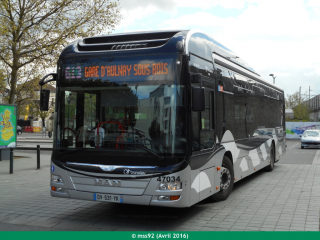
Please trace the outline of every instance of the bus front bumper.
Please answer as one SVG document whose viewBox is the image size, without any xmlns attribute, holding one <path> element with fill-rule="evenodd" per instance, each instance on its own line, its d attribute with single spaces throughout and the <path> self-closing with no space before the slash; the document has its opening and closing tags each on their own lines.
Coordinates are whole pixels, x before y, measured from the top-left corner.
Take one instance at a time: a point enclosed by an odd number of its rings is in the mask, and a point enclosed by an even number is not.
<svg viewBox="0 0 320 240">
<path fill-rule="evenodd" d="M 184 202 L 182 194 L 178 200 L 169 201 L 163 201 L 158 200 L 158 196 L 157 195 L 151 196 L 153 195 L 143 195 L 139 196 L 127 195 L 121 195 L 122 199 L 122 202 L 118 204 L 125 204 L 146 205 L 154 206 L 167 207 L 176 207 L 174 208 L 188 207 L 185 200 Z M 96 200 L 95 200 L 94 193 L 90 192 L 79 191 L 70 189 L 67 189 L 64 193 L 59 192 L 55 192 L 51 190 L 51 196 L 56 197 L 69 198 L 85 200 L 92 201 L 98 201 Z"/>
</svg>

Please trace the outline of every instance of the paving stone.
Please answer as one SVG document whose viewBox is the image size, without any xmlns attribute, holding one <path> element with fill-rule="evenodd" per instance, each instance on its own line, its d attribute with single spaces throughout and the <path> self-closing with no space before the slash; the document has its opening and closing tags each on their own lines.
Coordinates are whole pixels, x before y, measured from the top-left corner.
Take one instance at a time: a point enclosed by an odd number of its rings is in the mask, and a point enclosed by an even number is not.
<svg viewBox="0 0 320 240">
<path fill-rule="evenodd" d="M 202 231 L 214 231 L 215 228 L 205 227 L 203 227 L 199 230 Z"/>
<path fill-rule="evenodd" d="M 229 198 L 225 201 L 217 203 L 199 203 L 190 208 L 181 210 L 169 209 L 178 218 L 165 220 L 170 224 L 161 225 L 160 219 L 146 218 L 154 215 L 158 216 L 163 211 L 167 211 L 166 209 L 135 206 L 129 206 L 105 203 L 100 203 L 70 199 L 52 198 L 48 193 L 48 184 L 50 164 L 50 155 L 43 159 L 44 165 L 40 171 L 31 170 L 28 162 L 17 162 L 15 167 L 20 168 L 15 174 L 11 182 L 1 186 L 1 191 L 4 190 L 4 194 L 1 193 L 0 204 L 0 226 L 6 222 L 12 226 L 39 227 L 55 230 L 113 231 L 136 231 L 140 230 L 189 231 L 193 230 L 206 231 L 312 231 L 319 231 L 320 191 L 320 165 L 316 168 L 307 165 L 287 164 L 277 164 L 273 172 L 269 174 L 262 173 L 251 180 L 247 178 L 245 184 L 239 183 Z M 26 178 L 30 179 L 30 184 L 35 187 L 32 196 L 23 185 L 19 185 Z M 5 182 L 10 175 L 2 173 L 4 161 L 0 161 L 0 183 Z M 15 185 L 20 190 L 12 191 L 11 186 Z M 37 173 L 37 181 L 32 177 Z M 118 217 L 122 215 L 127 217 Z M 176 224 L 178 219 L 180 223 Z"/>
</svg>

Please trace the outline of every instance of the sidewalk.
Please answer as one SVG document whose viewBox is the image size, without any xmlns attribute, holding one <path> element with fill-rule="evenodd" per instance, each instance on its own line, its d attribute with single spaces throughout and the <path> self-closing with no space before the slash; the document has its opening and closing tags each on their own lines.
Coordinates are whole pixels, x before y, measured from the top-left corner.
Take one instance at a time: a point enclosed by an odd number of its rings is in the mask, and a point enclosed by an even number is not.
<svg viewBox="0 0 320 240">
<path fill-rule="evenodd" d="M 215 203 L 205 200 L 189 208 L 179 209 L 141 206 L 58 198 L 51 197 L 49 192 L 50 170 L 50 155 L 41 155 L 41 169 L 36 171 L 36 154 L 20 151 L 15 151 L 15 157 L 23 154 L 26 158 L 14 159 L 14 173 L 9 175 L 9 161 L 0 161 L 0 231 L 13 230 L 63 230 L 96 231 L 94 230 L 115 231 L 131 230 L 136 231 L 179 231 L 304 231 L 319 231 L 320 191 L 320 151 L 319 149 L 311 165 L 289 164 L 276 164 L 274 170 L 269 173 L 261 171 L 235 184 L 234 190 L 231 195 L 226 201 Z"/>
<path fill-rule="evenodd" d="M 34 132 L 36 133 L 32 132 L 24 132 L 20 135 L 17 135 L 17 139 L 18 141 L 21 140 L 35 140 L 36 138 L 36 140 L 51 141 L 52 143 L 53 137 L 49 138 L 48 134 L 47 132 L 46 136 L 41 132 L 42 133 Z"/>
</svg>

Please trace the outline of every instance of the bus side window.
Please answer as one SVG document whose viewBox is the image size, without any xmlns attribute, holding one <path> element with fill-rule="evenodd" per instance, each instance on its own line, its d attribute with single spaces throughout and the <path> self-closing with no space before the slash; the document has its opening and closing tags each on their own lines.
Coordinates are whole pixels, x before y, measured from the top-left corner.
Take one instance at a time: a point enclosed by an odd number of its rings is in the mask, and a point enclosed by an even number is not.
<svg viewBox="0 0 320 240">
<path fill-rule="evenodd" d="M 192 151 L 198 151 L 200 150 L 200 146 L 199 129 L 199 114 L 201 113 L 194 111 L 193 110 L 191 114 L 192 130 Z"/>
<path fill-rule="evenodd" d="M 213 93 L 209 91 L 205 91 L 205 110 L 200 113 L 201 115 L 201 121 L 200 142 L 200 149 L 212 148 L 214 145 L 214 140 L 213 119 Z"/>
</svg>

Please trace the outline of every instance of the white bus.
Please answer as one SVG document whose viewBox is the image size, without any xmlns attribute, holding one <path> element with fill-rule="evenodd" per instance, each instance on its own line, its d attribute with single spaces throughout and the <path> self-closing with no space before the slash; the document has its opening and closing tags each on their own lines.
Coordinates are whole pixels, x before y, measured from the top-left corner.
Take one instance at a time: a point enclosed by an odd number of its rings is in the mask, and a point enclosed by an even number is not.
<svg viewBox="0 0 320 240">
<path fill-rule="evenodd" d="M 226 200 L 232 191 L 234 183 L 262 169 L 272 171 L 275 163 L 285 151 L 284 91 L 272 83 L 266 81 L 236 54 L 206 34 L 195 30 L 177 31 L 138 32 L 86 38 L 73 42 L 62 51 L 57 66 L 57 73 L 47 75 L 40 82 L 41 86 L 50 81 L 57 81 L 54 130 L 54 141 L 51 164 L 51 196 L 58 197 L 110 202 L 170 207 L 189 207 L 206 198 L 218 201 Z M 45 110 L 47 103 L 48 90 L 41 90 L 41 107 Z"/>
</svg>

